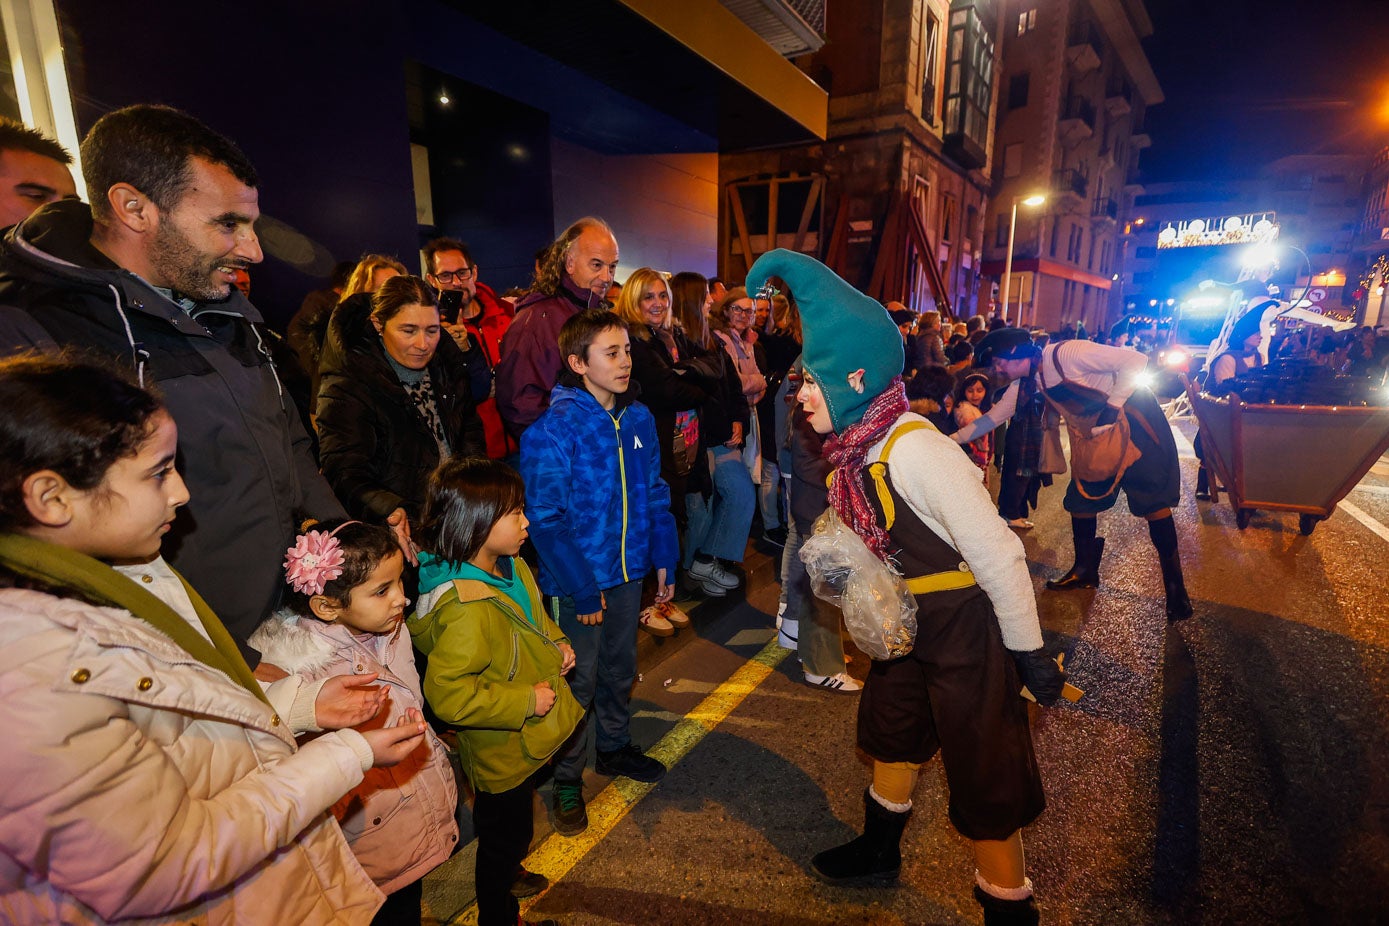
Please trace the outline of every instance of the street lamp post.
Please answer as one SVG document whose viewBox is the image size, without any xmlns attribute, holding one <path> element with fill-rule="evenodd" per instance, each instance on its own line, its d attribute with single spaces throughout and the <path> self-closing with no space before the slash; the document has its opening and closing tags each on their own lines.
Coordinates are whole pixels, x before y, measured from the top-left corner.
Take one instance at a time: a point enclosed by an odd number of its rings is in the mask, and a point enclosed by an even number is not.
<svg viewBox="0 0 1389 926">
<path fill-rule="evenodd" d="M 1035 194 L 1022 199 L 1014 198 L 1012 203 L 1004 275 L 1001 289 L 1002 319 L 1006 324 L 1008 320 L 1008 304 L 1017 215 L 1017 208 L 1020 201 L 1024 205 L 1035 207 L 1045 203 L 1045 195 Z"/>
</svg>

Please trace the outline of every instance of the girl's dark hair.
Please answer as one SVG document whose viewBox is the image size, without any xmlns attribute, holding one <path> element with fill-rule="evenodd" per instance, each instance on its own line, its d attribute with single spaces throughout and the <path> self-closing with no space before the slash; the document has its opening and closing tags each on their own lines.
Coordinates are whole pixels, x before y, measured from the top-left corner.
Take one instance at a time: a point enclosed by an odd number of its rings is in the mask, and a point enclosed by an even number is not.
<svg viewBox="0 0 1389 926">
<path fill-rule="evenodd" d="M 334 539 L 338 541 L 344 557 L 341 575 L 325 584 L 322 594 L 344 607 L 350 606 L 352 590 L 365 582 L 381 562 L 393 554 L 403 554 L 394 534 L 388 527 L 362 522 L 350 523 L 341 518 L 320 522 L 309 529 L 327 534 L 337 530 Z M 284 604 L 301 617 L 314 617 L 309 605 L 311 595 L 296 591 L 292 586 L 286 585 Z"/>
<path fill-rule="evenodd" d="M 921 368 L 905 383 L 905 392 L 909 400 L 932 399 L 943 407 L 945 398 L 950 395 L 954 386 L 954 378 L 944 366 L 932 364 Z"/>
<path fill-rule="evenodd" d="M 991 396 L 993 389 L 991 376 L 981 372 L 972 372 L 960 378 L 955 390 L 955 399 L 957 406 L 965 400 L 965 393 L 972 383 L 979 382 L 983 385 L 985 391 L 983 399 L 980 404 L 980 410 L 985 413 L 991 409 Z"/>
<path fill-rule="evenodd" d="M 430 475 L 420 525 L 416 533 L 423 548 L 452 563 L 459 564 L 470 561 L 483 546 L 493 526 L 505 515 L 525 505 L 524 483 L 517 472 L 500 461 L 476 457 L 452 456 Z"/>
<path fill-rule="evenodd" d="M 708 349 L 710 342 L 707 320 L 704 315 L 704 304 L 708 296 L 709 284 L 704 277 L 697 273 L 686 271 L 675 274 L 670 280 L 672 315 L 675 324 L 682 328 L 687 339 L 702 348 Z"/>
<path fill-rule="evenodd" d="M 22 498 L 24 479 L 40 470 L 53 470 L 75 488 L 85 491 L 99 487 L 114 462 L 135 455 L 154 429 L 153 417 L 164 408 L 159 399 L 127 378 L 125 374 L 92 359 L 73 356 L 23 355 L 0 360 L 0 531 L 11 531 L 34 524 Z"/>
<path fill-rule="evenodd" d="M 372 296 L 372 317 L 383 323 L 387 322 L 400 312 L 405 306 L 416 305 L 437 308 L 438 300 L 434 290 L 421 278 L 409 275 L 401 275 L 387 279 Z"/>
</svg>

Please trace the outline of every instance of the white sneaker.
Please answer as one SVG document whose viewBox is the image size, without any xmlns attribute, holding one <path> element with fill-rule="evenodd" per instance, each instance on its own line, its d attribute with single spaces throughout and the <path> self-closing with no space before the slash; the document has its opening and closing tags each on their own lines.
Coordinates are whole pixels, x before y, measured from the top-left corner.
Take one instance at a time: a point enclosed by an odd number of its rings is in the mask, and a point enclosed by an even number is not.
<svg viewBox="0 0 1389 926">
<path fill-rule="evenodd" d="M 705 583 L 712 583 L 726 589 L 731 590 L 737 588 L 739 583 L 737 576 L 725 569 L 715 560 L 705 562 L 696 558 L 687 573 Z"/>
<path fill-rule="evenodd" d="M 688 615 L 672 602 L 664 602 L 655 606 L 658 611 L 673 627 L 678 628 L 688 627 L 691 623 Z"/>
<path fill-rule="evenodd" d="M 639 617 L 639 626 L 655 636 L 666 637 L 674 634 L 673 626 L 661 613 L 658 607 L 654 605 L 641 610 Z"/>
<path fill-rule="evenodd" d="M 777 636 L 778 645 L 786 649 L 794 651 L 798 649 L 798 620 L 785 618 L 779 615 L 776 620 Z"/>
<path fill-rule="evenodd" d="M 814 687 L 846 693 L 858 692 L 862 689 L 862 685 L 846 672 L 841 672 L 831 676 L 823 676 L 805 672 L 804 679 L 807 684 Z"/>
</svg>

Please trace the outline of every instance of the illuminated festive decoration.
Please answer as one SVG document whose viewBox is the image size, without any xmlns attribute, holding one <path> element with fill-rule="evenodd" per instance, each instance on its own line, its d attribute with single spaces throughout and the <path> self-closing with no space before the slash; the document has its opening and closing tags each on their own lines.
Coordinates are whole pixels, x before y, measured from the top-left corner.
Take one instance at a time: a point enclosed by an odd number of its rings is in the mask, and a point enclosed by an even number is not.
<svg viewBox="0 0 1389 926">
<path fill-rule="evenodd" d="M 1279 231 L 1275 213 L 1265 212 L 1212 218 L 1196 218 L 1174 224 L 1169 222 L 1158 234 L 1157 249 L 1269 243 L 1277 239 Z"/>
</svg>

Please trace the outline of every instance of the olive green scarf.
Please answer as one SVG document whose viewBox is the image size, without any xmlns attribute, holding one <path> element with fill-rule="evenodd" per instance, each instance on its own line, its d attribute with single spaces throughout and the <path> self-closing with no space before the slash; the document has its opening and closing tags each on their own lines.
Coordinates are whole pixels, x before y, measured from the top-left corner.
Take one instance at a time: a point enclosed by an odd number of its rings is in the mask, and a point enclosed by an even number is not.
<svg viewBox="0 0 1389 926">
<path fill-rule="evenodd" d="M 97 603 L 123 609 L 157 629 L 198 661 L 221 672 L 268 704 L 267 698 L 222 622 L 191 586 L 179 576 L 208 637 L 203 637 L 169 605 L 108 565 L 71 549 L 18 534 L 0 534 L 0 565 L 14 573 L 54 587 L 70 589 Z"/>
</svg>

